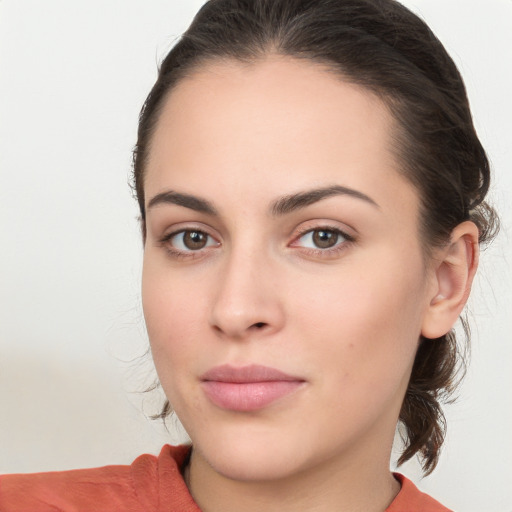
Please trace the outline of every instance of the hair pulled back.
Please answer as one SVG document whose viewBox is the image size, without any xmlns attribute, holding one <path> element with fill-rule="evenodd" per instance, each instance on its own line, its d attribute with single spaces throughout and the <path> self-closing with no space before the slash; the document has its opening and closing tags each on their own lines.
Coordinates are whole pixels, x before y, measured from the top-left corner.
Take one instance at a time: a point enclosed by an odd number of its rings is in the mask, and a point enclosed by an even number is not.
<svg viewBox="0 0 512 512">
<path fill-rule="evenodd" d="M 480 243 L 490 241 L 497 229 L 497 220 L 493 210 L 484 200 L 489 187 L 490 171 L 487 157 L 474 129 L 464 84 L 454 63 L 440 42 L 424 22 L 395 0 L 210 0 L 200 9 L 189 28 L 161 63 L 158 78 L 142 109 L 139 120 L 138 139 L 134 150 L 133 185 L 140 207 L 143 232 L 145 232 L 144 175 L 153 133 L 167 95 L 179 81 L 202 65 L 218 59 L 231 59 L 251 63 L 273 54 L 308 60 L 326 65 L 343 79 L 361 85 L 379 96 L 389 108 L 399 127 L 394 135 L 395 150 L 401 165 L 400 171 L 418 190 L 421 201 L 421 228 L 424 251 L 427 256 L 431 249 L 448 242 L 453 229 L 462 221 L 471 220 L 478 226 Z M 455 334 L 453 330 L 438 339 L 421 339 L 400 415 L 405 446 L 399 464 L 417 454 L 421 455 L 424 472 L 430 473 L 437 463 L 446 428 L 441 402 L 449 399 L 465 369 L 465 359 L 457 344 Z M 167 401 L 159 417 L 166 417 L 172 409 Z M 469 341 L 467 323 L 463 321 L 465 334 Z"/>
</svg>

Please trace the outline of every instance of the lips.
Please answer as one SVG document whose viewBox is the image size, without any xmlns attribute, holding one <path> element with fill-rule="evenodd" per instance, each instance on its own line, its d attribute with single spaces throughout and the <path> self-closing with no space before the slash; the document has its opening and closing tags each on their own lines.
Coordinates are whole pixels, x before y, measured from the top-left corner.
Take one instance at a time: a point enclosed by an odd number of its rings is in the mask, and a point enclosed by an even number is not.
<svg viewBox="0 0 512 512">
<path fill-rule="evenodd" d="M 259 410 L 286 396 L 302 387 L 305 383 L 304 379 L 287 374 L 274 368 L 257 365 L 253 365 L 241 367 L 235 367 L 228 365 L 222 365 L 211 369 L 201 376 L 201 386 L 206 395 L 213 404 L 221 408 L 233 411 L 246 412 Z"/>
</svg>

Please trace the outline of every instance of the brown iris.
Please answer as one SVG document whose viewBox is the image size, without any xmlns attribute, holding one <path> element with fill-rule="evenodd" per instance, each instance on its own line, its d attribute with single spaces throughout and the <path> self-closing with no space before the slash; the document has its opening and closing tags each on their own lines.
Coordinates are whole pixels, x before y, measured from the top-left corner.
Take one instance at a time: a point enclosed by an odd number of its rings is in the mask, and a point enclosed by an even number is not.
<svg viewBox="0 0 512 512">
<path fill-rule="evenodd" d="M 202 232 L 198 231 L 186 231 L 183 235 L 183 242 L 186 247 L 191 250 L 197 250 L 201 249 L 205 247 L 207 243 L 208 235 Z"/>
<path fill-rule="evenodd" d="M 339 235 L 336 231 L 322 230 L 314 230 L 312 239 L 315 245 L 319 248 L 324 249 L 332 247 L 337 243 Z"/>
</svg>

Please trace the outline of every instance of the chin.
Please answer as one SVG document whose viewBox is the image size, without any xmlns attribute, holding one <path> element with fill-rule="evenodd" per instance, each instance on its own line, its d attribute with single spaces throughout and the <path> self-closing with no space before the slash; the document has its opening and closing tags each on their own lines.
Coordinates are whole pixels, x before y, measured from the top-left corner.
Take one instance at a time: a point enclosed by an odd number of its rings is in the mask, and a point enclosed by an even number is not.
<svg viewBox="0 0 512 512">
<path fill-rule="evenodd" d="M 265 481 L 282 479 L 302 469 L 308 463 L 304 460 L 305 452 L 296 448 L 302 444 L 296 442 L 288 435 L 286 440 L 276 433 L 255 432 L 248 428 L 240 432 L 209 437 L 203 444 L 201 439 L 196 440 L 193 445 L 203 459 L 218 473 L 227 478 L 238 481 Z"/>
<path fill-rule="evenodd" d="M 234 445 L 230 447 L 224 447 L 224 450 L 211 454 L 207 461 L 217 472 L 226 478 L 237 481 L 253 482 L 274 481 L 284 479 L 298 471 L 301 464 L 295 456 L 283 452 L 283 450 L 274 450 L 270 447 L 260 447 L 256 450 L 247 446 Z"/>
</svg>

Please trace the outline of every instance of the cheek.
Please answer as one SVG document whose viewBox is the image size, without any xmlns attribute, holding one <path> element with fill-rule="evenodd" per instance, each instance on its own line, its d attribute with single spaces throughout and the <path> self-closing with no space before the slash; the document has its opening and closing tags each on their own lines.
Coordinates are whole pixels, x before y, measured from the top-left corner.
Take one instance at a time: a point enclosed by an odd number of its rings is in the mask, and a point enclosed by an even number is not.
<svg viewBox="0 0 512 512">
<path fill-rule="evenodd" d="M 165 380 L 179 378 L 179 368 L 187 367 L 194 356 L 188 352 L 191 344 L 196 340 L 205 321 L 201 314 L 204 309 L 200 302 L 205 300 L 204 289 L 202 295 L 193 284 L 171 277 L 170 272 L 162 269 L 149 258 L 145 258 L 142 279 L 142 301 L 145 320 L 153 357 L 160 379 L 165 388 Z"/>
<path fill-rule="evenodd" d="M 420 333 L 424 300 L 421 265 L 405 267 L 398 262 L 381 258 L 382 265 L 367 265 L 362 263 L 359 269 L 350 268 L 350 272 L 340 272 L 310 285 L 308 295 L 297 288 L 289 295 L 296 301 L 294 307 L 298 332 L 305 333 L 307 338 L 315 340 L 310 357 L 318 359 L 318 364 L 334 368 L 332 373 L 346 382 L 359 380 L 370 387 L 380 385 L 383 381 L 400 379 L 408 372 L 416 351 Z"/>
<path fill-rule="evenodd" d="M 353 429 L 354 435 L 385 417 L 390 425 L 394 425 L 408 382 L 417 347 L 419 335 L 418 308 L 411 306 L 411 294 L 416 292 L 412 283 L 401 282 L 399 287 L 395 279 L 382 278 L 377 286 L 374 277 L 368 273 L 357 280 L 347 277 L 300 306 L 303 313 L 296 316 L 303 321 L 296 326 L 309 350 L 306 359 L 310 361 L 322 399 L 317 404 L 326 414 L 322 433 L 327 437 L 343 425 L 346 430 Z M 315 322 L 307 322 L 308 318 L 315 318 Z"/>
</svg>

